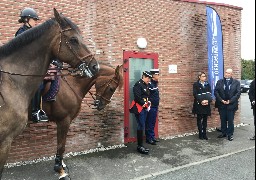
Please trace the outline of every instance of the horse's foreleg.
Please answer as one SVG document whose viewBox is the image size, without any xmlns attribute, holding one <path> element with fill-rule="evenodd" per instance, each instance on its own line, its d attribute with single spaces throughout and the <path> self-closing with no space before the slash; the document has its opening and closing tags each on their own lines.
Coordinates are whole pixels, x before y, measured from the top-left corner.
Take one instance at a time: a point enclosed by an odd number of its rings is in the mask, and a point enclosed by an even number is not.
<svg viewBox="0 0 256 180">
<path fill-rule="evenodd" d="M 6 139 L 5 141 L 1 142 L 0 147 L 0 178 L 1 180 L 3 170 L 4 168 L 4 166 L 7 160 L 9 151 L 10 149 L 12 140 L 7 141 Z"/>
<path fill-rule="evenodd" d="M 65 150 L 66 139 L 67 135 L 70 125 L 70 119 L 69 121 L 67 117 L 66 119 L 57 122 L 57 151 L 55 160 L 55 164 L 54 169 L 55 171 L 60 173 L 63 169 L 64 167 L 62 166 L 65 166 L 63 162 L 63 157 Z"/>
</svg>

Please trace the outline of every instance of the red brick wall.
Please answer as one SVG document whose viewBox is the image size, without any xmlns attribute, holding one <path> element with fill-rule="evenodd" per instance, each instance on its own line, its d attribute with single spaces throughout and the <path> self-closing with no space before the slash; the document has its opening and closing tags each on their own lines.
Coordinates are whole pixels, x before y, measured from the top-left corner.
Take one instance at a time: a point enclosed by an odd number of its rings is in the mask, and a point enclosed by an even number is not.
<svg viewBox="0 0 256 180">
<path fill-rule="evenodd" d="M 42 22 L 53 15 L 52 7 L 55 7 L 79 26 L 82 32 L 86 43 L 92 52 L 101 52 L 95 57 L 114 66 L 122 63 L 122 50 L 132 50 L 159 53 L 159 67 L 161 71 L 160 93 L 161 99 L 159 114 L 159 137 L 167 137 L 188 132 L 196 131 L 196 118 L 191 114 L 193 100 L 192 93 L 192 85 L 195 80 L 198 71 L 207 71 L 207 49 L 206 26 L 206 4 L 172 0 L 140 0 L 105 0 L 97 1 L 93 0 L 77 1 L 64 0 L 54 1 L 17 1 L 1 0 L 0 5 L 0 42 L 4 43 L 13 37 L 20 25 L 17 21 L 21 9 L 25 7 L 33 7 L 38 13 Z M 111 103 L 104 111 L 100 112 L 89 109 L 87 103 L 92 101 L 90 97 L 86 96 L 79 115 L 73 122 L 67 140 L 66 152 L 75 152 L 95 148 L 100 143 L 105 146 L 123 143 L 123 91 L 115 93 Z M 33 124 L 29 122 L 24 132 L 14 140 L 8 162 L 28 160 L 54 155 L 56 150 L 56 125 L 52 123 L 43 123 Z M 235 78 L 240 78 L 241 36 L 241 12 L 239 8 L 212 5 L 220 15 L 223 26 L 225 68 L 233 67 Z M 219 118 L 217 110 L 213 110 L 212 116 L 209 120 L 208 128 L 219 126 Z M 147 39 L 148 45 L 145 50 L 138 49 L 135 42 L 139 36 Z M 178 64 L 178 74 L 168 74 L 168 64 Z M 239 123 L 239 111 L 236 117 L 236 123 Z"/>
</svg>

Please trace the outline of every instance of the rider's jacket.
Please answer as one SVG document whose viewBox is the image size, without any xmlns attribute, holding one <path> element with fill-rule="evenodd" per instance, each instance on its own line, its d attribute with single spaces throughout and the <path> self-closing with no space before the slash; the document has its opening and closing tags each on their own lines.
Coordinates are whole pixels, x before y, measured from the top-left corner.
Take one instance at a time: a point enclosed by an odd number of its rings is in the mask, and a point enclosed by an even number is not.
<svg viewBox="0 0 256 180">
<path fill-rule="evenodd" d="M 15 37 L 20 34 L 29 29 L 31 28 L 25 25 L 24 25 L 22 26 L 21 26 L 15 34 Z"/>
</svg>

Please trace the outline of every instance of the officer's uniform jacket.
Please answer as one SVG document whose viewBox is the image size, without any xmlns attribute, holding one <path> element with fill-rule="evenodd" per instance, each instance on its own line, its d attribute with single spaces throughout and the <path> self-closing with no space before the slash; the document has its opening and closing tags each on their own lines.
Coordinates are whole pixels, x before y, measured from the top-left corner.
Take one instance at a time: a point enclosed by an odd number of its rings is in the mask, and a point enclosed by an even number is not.
<svg viewBox="0 0 256 180">
<path fill-rule="evenodd" d="M 158 81 L 156 81 L 152 79 L 150 83 L 149 84 L 149 92 L 150 90 L 149 100 L 151 103 L 151 107 L 158 107 L 159 105 L 160 98 L 159 96 Z"/>
<path fill-rule="evenodd" d="M 140 80 L 136 82 L 133 88 L 134 97 L 134 101 L 140 105 L 142 106 L 147 102 L 148 102 L 149 95 L 149 91 L 148 86 L 141 78 Z"/>
</svg>

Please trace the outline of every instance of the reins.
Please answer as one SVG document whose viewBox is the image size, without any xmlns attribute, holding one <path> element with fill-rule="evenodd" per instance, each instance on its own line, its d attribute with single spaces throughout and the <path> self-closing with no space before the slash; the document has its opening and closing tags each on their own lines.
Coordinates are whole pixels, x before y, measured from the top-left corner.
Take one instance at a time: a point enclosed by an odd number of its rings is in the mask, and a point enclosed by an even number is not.
<svg viewBox="0 0 256 180">
<path fill-rule="evenodd" d="M 1 73 L 9 74 L 10 75 L 21 76 L 36 77 L 42 77 L 57 76 L 75 76 L 79 75 L 75 72 L 77 71 L 72 70 L 70 70 L 67 68 L 63 69 L 65 68 L 50 68 L 47 70 L 68 70 L 69 72 L 70 73 L 62 74 L 52 75 L 46 74 L 42 75 L 36 74 L 33 75 L 29 74 L 23 74 L 10 72 L 2 70 L 0 70 Z"/>
<path fill-rule="evenodd" d="M 68 81 L 64 78 L 63 79 L 67 84 L 74 94 L 77 96 L 82 100 L 84 97 L 82 97 L 75 92 L 75 91 L 71 86 Z M 96 100 L 93 96 L 93 95 L 89 90 L 89 93 L 92 97 L 94 100 L 95 101 Z M 88 106 L 91 107 L 91 105 L 88 105 L 90 104 L 86 101 L 85 101 Z"/>
</svg>

